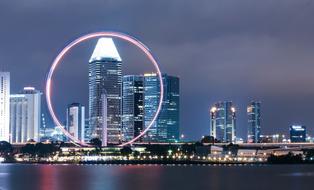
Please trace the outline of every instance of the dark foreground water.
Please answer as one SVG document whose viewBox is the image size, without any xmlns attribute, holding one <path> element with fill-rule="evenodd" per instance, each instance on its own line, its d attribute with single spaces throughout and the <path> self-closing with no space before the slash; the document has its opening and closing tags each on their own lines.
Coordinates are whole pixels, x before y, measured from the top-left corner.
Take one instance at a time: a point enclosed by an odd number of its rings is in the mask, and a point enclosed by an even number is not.
<svg viewBox="0 0 314 190">
<path fill-rule="evenodd" d="M 233 190 L 237 189 L 244 190 L 248 189 L 252 190 L 261 189 L 268 190 L 272 189 L 283 190 L 306 190 L 314 188 L 314 165 L 298 165 L 248 166 L 166 166 L 144 165 L 140 166 L 96 165 L 26 165 L 0 164 L 0 190 L 7 190 L 11 189 L 16 190 L 60 190 L 64 189 L 75 190 L 97 190 L 101 189 L 116 190 L 125 190 L 129 189 L 144 190 L 165 189 L 176 190 L 174 189 L 183 190 L 187 189 L 196 190 L 203 190 L 207 189 L 212 190 Z"/>
</svg>

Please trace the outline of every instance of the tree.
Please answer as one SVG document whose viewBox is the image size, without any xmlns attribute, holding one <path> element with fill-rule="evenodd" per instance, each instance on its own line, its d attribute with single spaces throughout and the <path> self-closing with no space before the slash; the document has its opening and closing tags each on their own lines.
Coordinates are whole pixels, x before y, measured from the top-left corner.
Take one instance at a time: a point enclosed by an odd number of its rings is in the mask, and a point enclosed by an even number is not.
<svg viewBox="0 0 314 190">
<path fill-rule="evenodd" d="M 93 138 L 90 140 L 90 144 L 96 147 L 97 148 L 101 148 L 102 144 L 102 141 L 98 138 Z"/>
<path fill-rule="evenodd" d="M 191 155 L 195 153 L 195 149 L 196 145 L 194 143 L 192 144 L 186 144 L 188 143 L 184 144 L 181 146 L 182 152 L 188 155 Z"/>
<path fill-rule="evenodd" d="M 36 154 L 40 157 L 44 157 L 49 156 L 55 153 L 55 151 L 56 151 L 59 149 L 52 144 L 48 144 L 38 143 L 35 146 L 35 150 Z"/>
<path fill-rule="evenodd" d="M 212 144 L 216 142 L 215 138 L 212 136 L 205 136 L 201 139 L 201 143 L 211 143 Z"/>
<path fill-rule="evenodd" d="M 39 157 L 46 157 L 52 155 L 56 152 L 60 150 L 60 149 L 59 145 L 50 143 L 48 144 L 40 143 L 32 144 L 28 143 L 23 147 L 21 148 L 21 152 L 24 154 L 28 154 L 33 157 L 37 155 Z"/>
<path fill-rule="evenodd" d="M 169 151 L 172 153 L 175 153 L 177 151 L 177 147 L 170 145 L 163 145 L 153 144 L 149 144 L 151 145 L 147 145 L 146 150 L 148 153 L 149 151 L 151 155 L 165 156 L 168 155 Z"/>
<path fill-rule="evenodd" d="M 141 155 L 141 153 L 140 152 L 135 150 L 134 152 L 133 150 L 133 156 L 136 157 Z"/>
<path fill-rule="evenodd" d="M 239 146 L 239 145 L 231 143 L 227 144 L 229 145 L 224 145 L 222 146 L 223 150 L 224 155 L 225 154 L 229 154 L 229 153 L 233 155 L 237 155 L 238 154 Z"/>
<path fill-rule="evenodd" d="M 7 155 L 12 153 L 13 151 L 12 145 L 8 142 L 4 141 L 0 141 L 0 155 Z"/>
<path fill-rule="evenodd" d="M 301 154 L 294 155 L 294 154 L 290 152 L 286 155 L 278 155 L 280 156 L 270 155 L 268 158 L 268 163 L 275 164 L 290 164 L 303 163 L 303 159 Z"/>
<path fill-rule="evenodd" d="M 34 139 L 30 139 L 26 142 L 29 143 L 36 143 L 36 141 Z"/>
<path fill-rule="evenodd" d="M 21 148 L 21 152 L 24 154 L 28 154 L 32 156 L 36 155 L 35 154 L 35 145 L 33 144 L 28 144 L 30 143 L 27 144 Z"/>
<path fill-rule="evenodd" d="M 130 156 L 128 155 L 132 154 L 132 149 L 128 146 L 124 146 L 124 147 L 120 149 L 121 155 L 124 156 Z"/>
<path fill-rule="evenodd" d="M 306 160 L 311 161 L 313 161 L 314 159 L 314 149 L 305 149 L 307 150 L 303 150 L 303 154 L 305 155 Z"/>
</svg>

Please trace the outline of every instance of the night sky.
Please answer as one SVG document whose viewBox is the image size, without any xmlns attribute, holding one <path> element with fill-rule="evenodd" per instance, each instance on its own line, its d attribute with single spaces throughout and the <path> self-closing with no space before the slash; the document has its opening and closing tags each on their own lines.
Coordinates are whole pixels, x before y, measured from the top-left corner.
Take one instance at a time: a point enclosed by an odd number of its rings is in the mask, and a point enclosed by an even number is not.
<svg viewBox="0 0 314 190">
<path fill-rule="evenodd" d="M 197 139 L 209 132 L 209 118 L 208 109 L 214 102 L 222 100 L 232 100 L 237 108 L 237 126 L 238 136 L 245 137 L 247 128 L 246 106 L 252 100 L 262 101 L 262 134 L 281 133 L 288 134 L 288 126 L 292 124 L 302 124 L 307 126 L 310 134 L 314 134 L 314 54 L 314 0 L 264 0 L 260 1 L 244 0 L 196 0 L 184 2 L 183 0 L 160 0 L 156 1 L 138 0 L 96 0 L 32 0 L 22 1 L 0 0 L 0 70 L 11 71 L 11 93 L 17 93 L 25 86 L 33 86 L 43 91 L 47 72 L 54 58 L 67 43 L 86 33 L 107 30 L 120 31 L 137 37 L 147 45 L 158 59 L 162 72 L 181 77 L 181 131 L 189 139 Z M 78 46 L 66 57 L 54 78 L 54 103 L 60 118 L 64 121 L 66 105 L 73 102 L 80 102 L 87 106 L 88 90 L 88 60 L 97 41 L 92 40 Z M 123 60 L 123 74 L 136 74 L 155 71 L 140 51 L 124 42 L 116 40 L 117 47 Z"/>
</svg>

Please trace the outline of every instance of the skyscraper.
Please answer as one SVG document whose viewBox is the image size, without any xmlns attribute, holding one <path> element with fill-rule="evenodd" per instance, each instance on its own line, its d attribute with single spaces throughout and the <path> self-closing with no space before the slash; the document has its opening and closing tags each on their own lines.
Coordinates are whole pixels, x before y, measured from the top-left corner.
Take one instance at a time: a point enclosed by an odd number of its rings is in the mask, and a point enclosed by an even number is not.
<svg viewBox="0 0 314 190">
<path fill-rule="evenodd" d="M 250 143 L 256 143 L 260 142 L 261 124 L 261 112 L 260 108 L 262 103 L 253 101 L 248 105 L 247 109 L 248 121 L 248 137 L 247 142 Z"/>
<path fill-rule="evenodd" d="M 11 136 L 10 141 L 12 143 L 24 143 L 31 139 L 40 142 L 40 136 L 41 114 L 41 97 L 42 93 L 34 88 L 32 87 L 25 87 L 21 93 L 17 94 L 12 94 L 10 97 L 10 132 Z"/>
<path fill-rule="evenodd" d="M 89 127 L 92 133 L 89 136 L 98 138 L 103 139 L 103 133 L 104 127 L 107 127 L 107 137 L 108 143 L 119 143 L 121 139 L 120 135 L 121 123 L 121 102 L 122 80 L 122 60 L 112 39 L 110 38 L 100 38 L 89 61 Z M 103 112 L 104 110 L 103 105 L 105 101 L 103 98 L 106 97 L 107 105 L 107 119 L 103 119 Z"/>
<path fill-rule="evenodd" d="M 91 131 L 89 125 L 89 119 L 87 118 L 85 118 L 85 123 L 84 138 L 84 142 L 89 142 L 91 138 L 90 135 L 91 135 Z"/>
<path fill-rule="evenodd" d="M 10 73 L 8 72 L 0 72 L 0 141 L 5 141 L 9 142 L 10 137 L 9 136 L 9 131 L 10 125 L 9 127 L 10 113 Z"/>
<path fill-rule="evenodd" d="M 78 103 L 73 103 L 68 106 L 67 111 L 66 124 L 66 128 L 71 135 L 75 137 L 75 139 L 77 139 L 84 142 L 85 140 L 85 107 Z"/>
<path fill-rule="evenodd" d="M 125 141 L 129 141 L 140 134 L 143 129 L 144 121 L 143 122 L 144 106 L 144 88 L 143 86 L 144 80 L 143 76 L 133 75 L 126 75 L 128 76 L 123 76 L 123 80 L 122 105 L 122 122 L 123 140 Z"/>
<path fill-rule="evenodd" d="M 236 142 L 236 110 L 231 101 L 227 101 L 225 102 L 219 102 L 214 104 L 210 110 L 211 121 L 210 132 L 211 136 L 212 136 L 219 141 L 224 142 Z"/>
<path fill-rule="evenodd" d="M 162 75 L 164 87 L 164 99 L 162 105 L 162 109 L 156 121 L 152 126 L 145 136 L 145 141 L 154 142 L 177 142 L 179 139 L 180 117 L 180 89 L 179 78 L 174 76 L 170 76 L 166 74 Z M 156 73 L 146 74 L 144 76 L 144 126 L 147 127 L 154 116 L 158 107 L 159 100 L 160 96 L 160 88 L 159 79 Z"/>
<path fill-rule="evenodd" d="M 306 127 L 301 125 L 293 125 L 289 127 L 290 131 L 290 140 L 292 143 L 295 142 L 306 142 Z"/>
</svg>

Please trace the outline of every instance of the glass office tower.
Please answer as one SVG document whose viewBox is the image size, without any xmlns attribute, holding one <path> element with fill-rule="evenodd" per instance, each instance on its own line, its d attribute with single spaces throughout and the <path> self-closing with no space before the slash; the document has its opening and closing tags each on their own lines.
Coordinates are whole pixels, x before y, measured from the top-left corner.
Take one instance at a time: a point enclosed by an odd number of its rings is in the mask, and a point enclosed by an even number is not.
<svg viewBox="0 0 314 190">
<path fill-rule="evenodd" d="M 297 142 L 306 142 L 306 128 L 305 126 L 297 125 L 293 125 L 289 127 L 290 131 L 290 140 L 292 143 Z"/>
<path fill-rule="evenodd" d="M 144 88 L 143 86 L 144 80 L 143 76 L 135 75 L 126 75 L 128 76 L 123 76 L 123 80 L 122 105 L 123 114 L 122 115 L 122 125 L 123 137 L 123 141 L 129 141 L 140 134 L 142 132 L 144 123 L 143 121 L 144 103 Z"/>
<path fill-rule="evenodd" d="M 256 143 L 260 142 L 261 126 L 261 104 L 262 103 L 253 101 L 248 105 L 247 109 L 248 121 L 248 133 L 247 142 L 250 143 Z"/>
<path fill-rule="evenodd" d="M 211 107 L 210 112 L 211 125 L 210 128 L 210 134 L 216 139 L 221 142 L 231 142 L 235 143 L 236 141 L 236 110 L 231 101 L 226 101 L 224 102 L 220 102 L 216 103 Z"/>
<path fill-rule="evenodd" d="M 162 105 L 162 109 L 156 121 L 147 133 L 144 138 L 145 141 L 150 142 L 175 142 L 179 141 L 180 115 L 180 89 L 179 78 L 174 76 L 170 76 L 166 74 L 162 75 L 164 87 L 164 99 Z M 160 87 L 158 75 L 154 73 L 149 74 L 145 74 L 144 77 L 144 124 L 146 128 L 150 122 L 153 118 L 158 107 L 159 100 L 160 96 Z"/>
<path fill-rule="evenodd" d="M 121 102 L 122 80 L 122 60 L 112 39 L 110 38 L 100 38 L 89 61 L 89 127 L 91 132 L 90 137 L 96 137 L 102 140 L 103 144 L 110 143 L 120 143 L 121 139 L 120 128 L 121 130 Z M 105 109 L 107 113 L 105 117 L 103 114 Z M 103 107 L 106 102 L 106 108 Z"/>
</svg>

